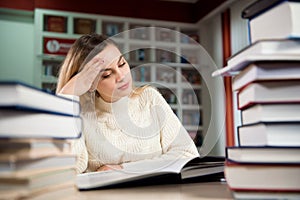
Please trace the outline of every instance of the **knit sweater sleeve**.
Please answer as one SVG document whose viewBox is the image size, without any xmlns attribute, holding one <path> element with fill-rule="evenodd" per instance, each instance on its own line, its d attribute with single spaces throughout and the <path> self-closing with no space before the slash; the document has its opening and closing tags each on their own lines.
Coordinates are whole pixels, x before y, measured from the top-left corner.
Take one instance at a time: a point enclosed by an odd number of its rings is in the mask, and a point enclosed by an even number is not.
<svg viewBox="0 0 300 200">
<path fill-rule="evenodd" d="M 132 165 L 138 164 L 140 162 L 152 162 L 158 160 L 174 160 L 182 158 L 190 158 L 199 156 L 198 151 L 194 143 L 180 121 L 164 98 L 156 89 L 150 87 L 144 90 L 146 90 L 142 96 L 142 98 L 145 98 L 145 101 L 150 100 L 152 109 L 155 111 L 153 117 L 158 119 L 159 124 L 160 128 L 160 143 L 162 151 L 161 155 L 150 160 L 143 160 L 135 162 L 128 163 L 124 163 L 123 166 L 124 168 L 129 167 Z"/>
<path fill-rule="evenodd" d="M 71 145 L 72 153 L 73 153 L 77 156 L 76 165 L 76 172 L 78 173 L 82 173 L 87 169 L 88 163 L 88 156 L 87 149 L 85 143 L 84 134 L 82 134 L 80 138 L 76 140 L 72 141 Z"/>
<path fill-rule="evenodd" d="M 76 171 L 77 173 L 81 173 L 85 171 L 87 168 L 88 162 L 88 158 L 87 147 L 86 149 L 84 134 L 82 133 L 81 137 L 77 139 L 73 140 L 71 140 L 71 149 L 72 153 L 76 155 Z M 79 101 L 80 98 L 79 97 L 74 95 L 70 95 L 58 93 L 57 95 L 66 98 L 77 101 Z"/>
</svg>

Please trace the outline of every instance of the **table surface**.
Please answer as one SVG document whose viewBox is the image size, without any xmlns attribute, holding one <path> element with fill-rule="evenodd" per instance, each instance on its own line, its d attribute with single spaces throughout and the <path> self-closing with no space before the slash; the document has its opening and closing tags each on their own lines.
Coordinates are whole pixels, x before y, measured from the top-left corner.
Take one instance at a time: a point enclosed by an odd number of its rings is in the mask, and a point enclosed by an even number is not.
<svg viewBox="0 0 300 200">
<path fill-rule="evenodd" d="M 204 199 L 211 199 L 209 200 L 217 199 L 221 200 L 226 199 L 233 199 L 232 195 L 230 191 L 225 182 L 207 182 L 203 183 L 192 183 L 178 184 L 156 185 L 147 186 L 131 187 L 124 188 L 102 189 L 86 191 L 76 191 L 70 199 L 91 200 L 97 199 L 122 200 L 132 199 L 147 200 L 161 200 L 166 199 L 177 200 L 184 200 L 195 199 L 199 200 Z"/>
</svg>

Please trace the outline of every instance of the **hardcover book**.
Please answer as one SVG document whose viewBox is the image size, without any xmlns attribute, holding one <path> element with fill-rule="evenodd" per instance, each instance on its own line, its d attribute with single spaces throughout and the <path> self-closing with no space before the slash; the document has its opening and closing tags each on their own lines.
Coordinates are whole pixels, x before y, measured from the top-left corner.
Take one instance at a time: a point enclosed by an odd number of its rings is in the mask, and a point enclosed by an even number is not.
<svg viewBox="0 0 300 200">
<path fill-rule="evenodd" d="M 274 122 L 270 123 L 262 122 L 258 122 L 260 123 L 246 125 L 242 125 L 238 127 L 238 138 L 240 146 L 262 146 L 266 145 L 273 146 L 293 146 L 295 147 L 300 146 L 300 136 L 299 132 L 300 128 L 300 122 Z"/>
<path fill-rule="evenodd" d="M 262 61 L 300 61 L 300 40 L 282 39 L 275 40 L 261 40 L 251 44 L 230 57 L 227 62 L 227 66 L 213 72 L 211 76 L 216 76 L 220 75 L 225 76 L 229 76 L 236 75 L 240 72 L 247 66 L 251 63 Z"/>
<path fill-rule="evenodd" d="M 12 81 L 4 81 L 0 83 L 0 91 L 1 95 L 0 102 L 0 108 L 25 108 L 30 110 L 39 111 L 58 114 L 74 116 L 79 116 L 80 112 L 80 108 L 79 99 L 74 97 L 73 99 L 68 98 L 52 94 L 33 86 L 27 84 L 22 82 Z"/>
<path fill-rule="evenodd" d="M 300 121 L 300 102 L 298 103 L 272 103 L 256 104 L 248 108 L 241 111 L 241 120 L 243 125 L 251 124 L 261 122 L 259 121 L 270 122 L 295 122 Z"/>
<path fill-rule="evenodd" d="M 226 150 L 226 157 L 227 161 L 236 163 L 251 164 L 299 164 L 300 162 L 300 147 L 276 146 L 278 147 L 272 146 L 242 146 L 240 147 L 227 147 Z"/>
<path fill-rule="evenodd" d="M 278 62 L 274 62 L 270 61 L 272 62 L 258 62 L 252 63 L 243 70 L 240 73 L 233 77 L 232 82 L 232 89 L 234 90 L 238 90 L 244 87 L 250 83 L 256 81 L 281 80 L 300 80 L 300 63 L 298 62 L 288 62 L 282 61 Z"/>
<path fill-rule="evenodd" d="M 198 178 L 198 180 L 207 180 L 207 176 L 212 180 L 221 180 L 219 179 L 225 175 L 223 175 L 224 165 L 224 158 L 220 157 L 205 157 L 201 159 L 199 158 L 181 159 L 175 160 L 145 161 L 144 163 L 140 163 L 129 168 L 120 170 L 112 170 L 99 172 L 95 172 L 85 173 L 77 175 L 77 187 L 81 190 L 86 190 L 97 189 L 105 187 L 115 187 L 127 185 L 135 185 L 152 184 L 171 183 L 182 182 L 193 179 Z"/>
<path fill-rule="evenodd" d="M 29 109 L 14 109 L 0 108 L 0 138 L 50 138 L 69 139 L 73 139 L 81 137 L 82 125 L 82 120 L 80 117 L 76 117 L 58 114 L 49 113 L 45 112 L 35 112 Z"/>
<path fill-rule="evenodd" d="M 265 191 L 282 192 L 286 191 L 295 192 L 300 192 L 300 164 L 294 165 L 281 164 L 273 165 L 275 164 L 263 165 L 253 165 L 230 163 L 228 162 L 224 170 L 225 175 L 227 183 L 230 189 L 234 191 Z"/>
<path fill-rule="evenodd" d="M 300 23 L 297 21 L 300 17 L 300 2 L 286 1 L 282 1 L 281 3 L 277 4 L 258 15 L 249 20 L 250 40 L 252 43 L 260 40 L 267 39 L 281 39 L 296 38 L 300 38 Z M 267 24 L 267 29 L 266 27 Z"/>
<path fill-rule="evenodd" d="M 11 138 L 7 139 L 3 139 L 3 137 L 0 141 L 0 162 L 8 162 L 12 160 L 25 160 L 43 158 L 53 156 L 58 156 L 64 154 L 71 154 L 71 142 L 65 140 L 47 139 L 18 139 L 20 138 L 14 139 Z"/>
<path fill-rule="evenodd" d="M 254 104 L 261 103 L 295 103 L 299 102 L 300 98 L 300 80 L 290 80 L 288 81 L 268 81 L 256 82 L 249 84 L 237 93 L 238 109 L 242 110 Z"/>
</svg>

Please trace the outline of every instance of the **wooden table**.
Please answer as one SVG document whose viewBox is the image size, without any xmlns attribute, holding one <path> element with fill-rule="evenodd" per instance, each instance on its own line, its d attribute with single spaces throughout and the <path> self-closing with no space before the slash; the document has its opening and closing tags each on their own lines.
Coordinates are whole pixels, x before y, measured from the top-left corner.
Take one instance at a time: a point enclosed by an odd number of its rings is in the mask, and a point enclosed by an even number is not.
<svg viewBox="0 0 300 200">
<path fill-rule="evenodd" d="M 126 200 L 130 199 L 145 200 L 162 200 L 166 199 L 175 200 L 186 200 L 195 199 L 199 200 L 204 199 L 208 199 L 210 200 L 217 199 L 221 200 L 226 199 L 233 199 L 232 195 L 225 182 L 206 182 L 204 183 L 195 183 L 177 184 L 159 185 L 149 186 L 131 187 L 125 188 L 103 189 L 87 191 L 79 191 L 74 194 L 70 199 L 91 200 L 101 199 L 116 200 Z"/>
</svg>

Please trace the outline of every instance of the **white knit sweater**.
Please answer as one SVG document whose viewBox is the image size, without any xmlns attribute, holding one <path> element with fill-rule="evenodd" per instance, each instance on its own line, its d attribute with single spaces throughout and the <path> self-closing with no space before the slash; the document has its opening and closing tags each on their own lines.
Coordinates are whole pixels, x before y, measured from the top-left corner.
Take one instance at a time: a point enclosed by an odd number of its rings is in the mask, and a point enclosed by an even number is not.
<svg viewBox="0 0 300 200">
<path fill-rule="evenodd" d="M 160 93 L 155 89 L 151 87 L 147 87 L 139 96 L 131 97 L 125 97 L 114 103 L 108 103 L 100 98 L 96 98 L 95 105 L 96 111 L 82 114 L 83 122 L 84 127 L 82 137 L 73 143 L 73 152 L 78 155 L 77 168 L 77 172 L 80 173 L 87 171 L 94 171 L 101 166 L 109 164 L 121 164 L 123 168 L 130 167 L 131 164 L 135 164 L 139 162 L 153 162 L 157 160 L 174 159 L 199 156 L 197 149 L 190 137 L 170 107 Z"/>
</svg>

